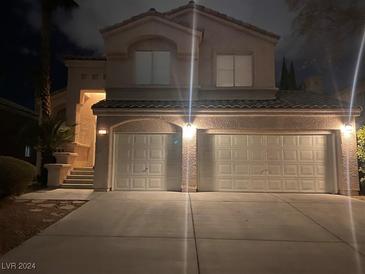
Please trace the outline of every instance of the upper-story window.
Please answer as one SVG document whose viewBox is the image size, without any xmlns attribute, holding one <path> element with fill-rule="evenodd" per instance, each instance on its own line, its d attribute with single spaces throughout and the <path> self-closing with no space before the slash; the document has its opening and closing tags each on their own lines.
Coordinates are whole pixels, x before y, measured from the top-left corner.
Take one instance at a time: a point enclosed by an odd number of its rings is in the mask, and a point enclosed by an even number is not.
<svg viewBox="0 0 365 274">
<path fill-rule="evenodd" d="M 252 55 L 217 55 L 217 87 L 248 87 L 253 85 Z"/>
<path fill-rule="evenodd" d="M 168 85 L 170 82 L 170 51 L 136 51 L 135 54 L 136 81 L 136 84 L 143 85 Z"/>
</svg>

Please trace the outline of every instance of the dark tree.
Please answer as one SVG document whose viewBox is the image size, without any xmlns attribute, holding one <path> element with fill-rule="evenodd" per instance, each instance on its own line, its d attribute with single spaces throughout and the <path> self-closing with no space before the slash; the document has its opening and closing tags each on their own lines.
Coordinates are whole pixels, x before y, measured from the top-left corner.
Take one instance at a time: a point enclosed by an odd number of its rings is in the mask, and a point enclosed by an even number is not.
<svg viewBox="0 0 365 274">
<path fill-rule="evenodd" d="M 50 66 L 51 62 L 51 41 L 52 23 L 52 19 L 53 13 L 56 9 L 61 8 L 68 10 L 78 7 L 78 5 L 75 1 L 71 0 L 40 0 L 41 2 L 42 15 L 41 36 L 41 57 L 40 80 L 40 89 L 41 107 L 39 115 L 39 122 L 41 123 L 44 118 L 49 118 L 51 115 L 51 102 L 50 98 L 51 80 L 51 70 Z"/>
<path fill-rule="evenodd" d="M 288 68 L 287 70 L 286 60 L 284 56 L 283 59 L 281 73 L 279 88 L 281 90 L 287 90 L 289 89 Z"/>
<path fill-rule="evenodd" d="M 298 88 L 297 86 L 296 75 L 293 61 L 292 61 L 290 66 L 290 70 L 288 76 L 288 89 L 291 90 L 297 90 Z"/>
</svg>

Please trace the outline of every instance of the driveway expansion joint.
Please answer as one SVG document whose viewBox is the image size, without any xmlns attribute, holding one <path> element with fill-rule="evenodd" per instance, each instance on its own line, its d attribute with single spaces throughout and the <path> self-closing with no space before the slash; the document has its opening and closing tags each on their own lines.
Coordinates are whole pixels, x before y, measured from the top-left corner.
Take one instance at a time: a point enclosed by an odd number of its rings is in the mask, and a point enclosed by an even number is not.
<svg viewBox="0 0 365 274">
<path fill-rule="evenodd" d="M 365 254 L 359 250 L 339 236 L 317 221 L 307 214 L 306 214 L 301 210 L 295 206 L 295 205 L 288 201 L 278 196 L 279 195 L 271 194 L 281 200 L 293 208 L 307 218 L 317 225 L 319 226 L 334 237 L 345 244 L 357 253 L 364 257 L 365 257 Z"/>
</svg>

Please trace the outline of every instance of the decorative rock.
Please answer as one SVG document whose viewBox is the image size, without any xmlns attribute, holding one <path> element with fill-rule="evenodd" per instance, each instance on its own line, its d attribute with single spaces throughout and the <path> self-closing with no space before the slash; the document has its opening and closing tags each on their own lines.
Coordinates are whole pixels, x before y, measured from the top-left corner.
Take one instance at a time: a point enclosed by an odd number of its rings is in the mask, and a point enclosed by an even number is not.
<svg viewBox="0 0 365 274">
<path fill-rule="evenodd" d="M 73 204 L 83 204 L 86 202 L 84 201 L 72 201 Z"/>
<path fill-rule="evenodd" d="M 61 206 L 60 209 L 71 210 L 75 208 L 75 206 L 71 205 L 64 205 L 66 206 Z"/>
<path fill-rule="evenodd" d="M 55 206 L 55 204 L 40 204 L 37 206 L 45 208 L 50 208 Z"/>
<path fill-rule="evenodd" d="M 46 222 L 54 222 L 54 219 L 44 219 L 41 221 Z"/>
<path fill-rule="evenodd" d="M 53 211 L 50 215 L 57 217 L 63 216 L 63 214 L 54 212 Z"/>
<path fill-rule="evenodd" d="M 30 212 L 41 212 L 44 210 L 42 209 L 37 208 L 33 209 L 29 209 Z"/>
<path fill-rule="evenodd" d="M 45 202 L 45 200 L 32 200 L 31 202 L 36 204 Z"/>
</svg>

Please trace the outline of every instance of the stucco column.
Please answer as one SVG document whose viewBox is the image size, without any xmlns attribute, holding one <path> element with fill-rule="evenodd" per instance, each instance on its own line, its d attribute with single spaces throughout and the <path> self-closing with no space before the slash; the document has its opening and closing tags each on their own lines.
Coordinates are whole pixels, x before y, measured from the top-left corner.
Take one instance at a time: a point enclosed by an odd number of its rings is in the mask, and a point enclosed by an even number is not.
<svg viewBox="0 0 365 274">
<path fill-rule="evenodd" d="M 196 128 L 192 127 L 188 128 L 183 126 L 182 154 L 182 184 L 181 188 L 183 192 L 195 192 L 197 189 L 197 132 Z"/>
<path fill-rule="evenodd" d="M 341 142 L 341 162 L 342 162 L 340 167 L 342 172 L 339 173 L 339 183 L 338 185 L 339 189 L 339 193 L 345 195 L 358 195 L 359 191 L 359 186 L 358 165 L 356 153 L 357 143 L 355 130 L 350 131 L 352 132 L 347 132 L 343 131 L 339 133 Z M 353 123 L 353 129 L 355 129 L 355 125 Z"/>
<path fill-rule="evenodd" d="M 96 132 L 96 146 L 95 153 L 96 159 L 95 163 L 94 184 L 94 189 L 97 191 L 109 191 L 111 187 L 109 183 L 109 170 L 111 162 L 110 158 L 110 151 L 111 133 L 110 129 L 101 125 L 98 120 Z M 99 134 L 97 129 L 105 129 L 107 134 Z"/>
</svg>

